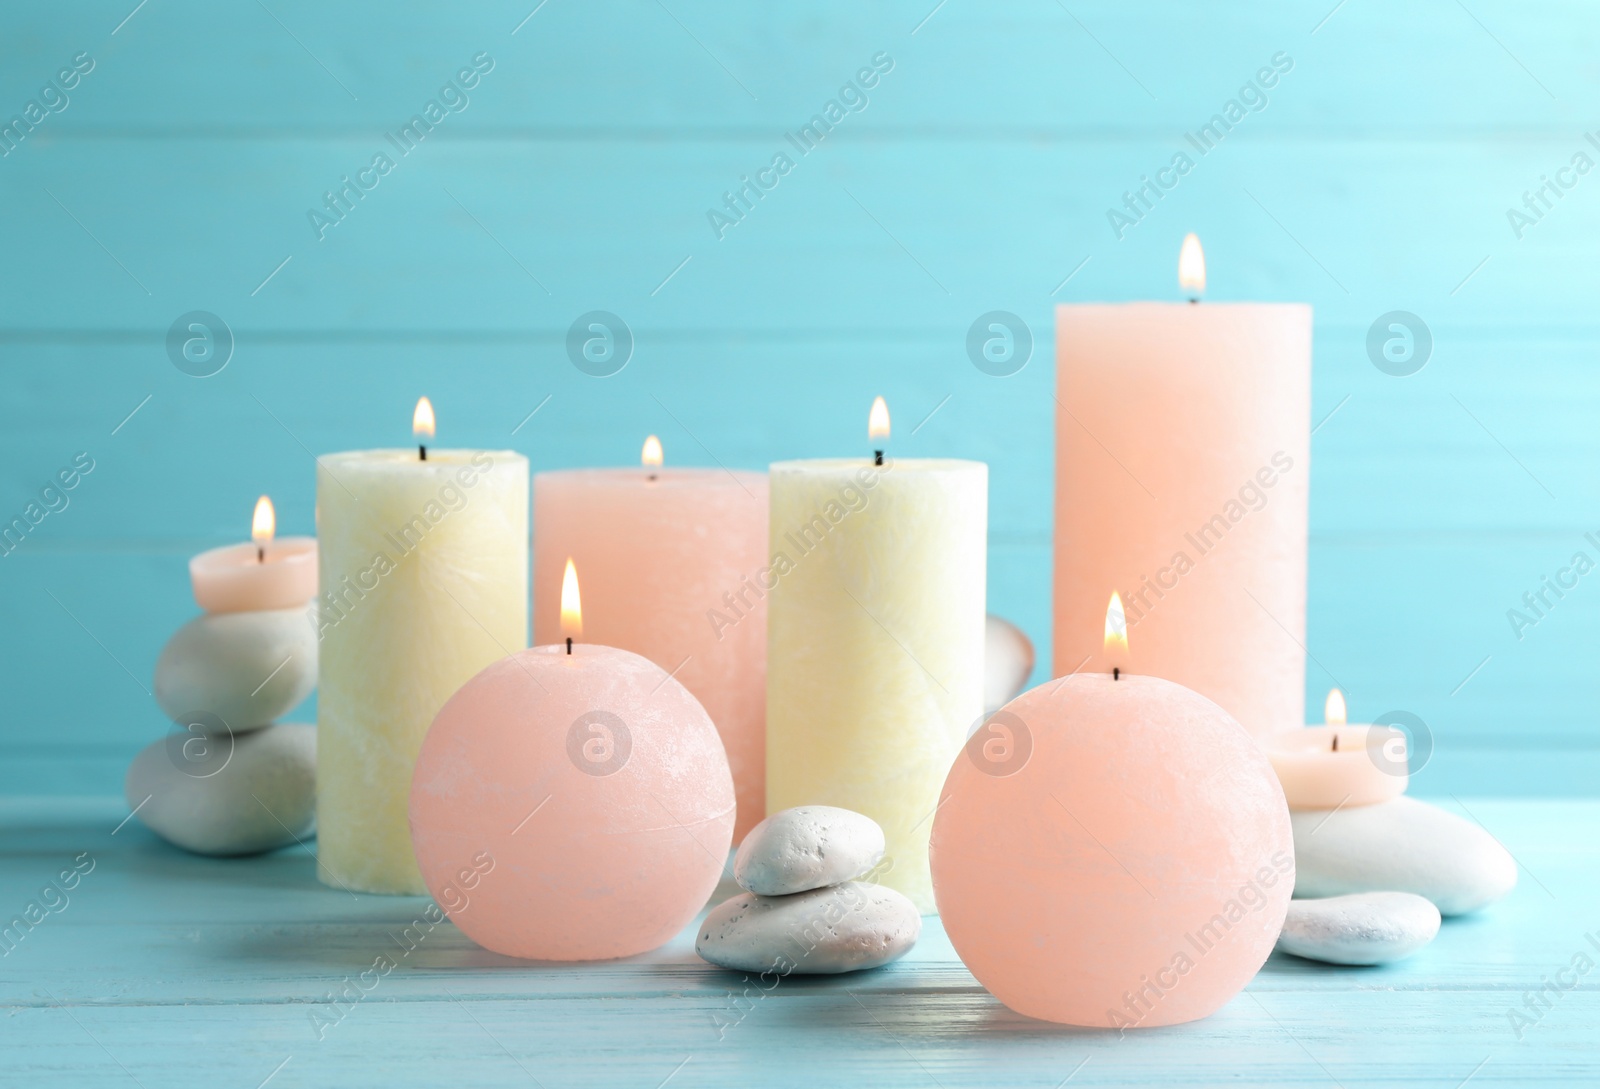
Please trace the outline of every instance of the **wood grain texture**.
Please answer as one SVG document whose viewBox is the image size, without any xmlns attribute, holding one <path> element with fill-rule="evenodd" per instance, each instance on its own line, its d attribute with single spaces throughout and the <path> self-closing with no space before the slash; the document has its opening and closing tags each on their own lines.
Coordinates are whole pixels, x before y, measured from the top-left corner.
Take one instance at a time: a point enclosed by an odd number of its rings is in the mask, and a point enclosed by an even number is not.
<svg viewBox="0 0 1600 1089">
<path fill-rule="evenodd" d="M 0 521 L 9 521 L 80 450 L 97 459 L 95 472 L 0 565 L 7 720 L 0 728 L 0 788 L 112 792 L 122 763 L 162 728 L 143 687 L 162 642 L 190 613 L 182 564 L 195 550 L 239 539 L 255 495 L 272 493 L 286 531 L 311 532 L 313 453 L 403 442 L 410 404 L 425 391 L 440 409 L 441 443 L 518 448 L 539 468 L 631 462 L 643 433 L 661 433 L 673 463 L 759 468 L 774 459 L 857 451 L 866 403 L 884 393 L 896 415 L 896 453 L 978 458 L 991 464 L 990 609 L 1020 622 L 1048 663 L 1054 304 L 1062 300 L 1172 298 L 1178 239 L 1192 228 L 1207 242 L 1213 298 L 1309 301 L 1316 309 L 1307 708 L 1341 682 L 1358 717 L 1405 708 L 1430 724 L 1438 751 L 1418 790 L 1535 794 L 1600 790 L 1599 594 L 1586 578 L 1519 637 L 1506 614 L 1600 532 L 1594 298 L 1600 294 L 1600 173 L 1585 175 L 1518 239 L 1505 214 L 1590 144 L 1600 16 L 1578 0 L 1529 9 L 1499 0 L 1414 7 L 1153 3 L 820 3 L 790 13 L 701 0 L 354 5 L 95 1 L 66 9 L 13 6 L 0 13 L 0 126 L 81 50 L 96 60 L 69 101 L 0 159 L 0 410 Z M 832 134 L 719 240 L 707 212 L 881 51 L 895 63 Z M 416 149 L 319 240 L 306 215 L 480 51 L 496 66 Z M 1105 216 L 1281 50 L 1295 67 L 1120 241 Z M 638 340 L 629 368 L 602 381 L 578 373 L 562 347 L 571 320 L 596 307 L 622 315 Z M 162 346 L 174 318 L 197 308 L 217 313 L 238 339 L 232 362 L 212 379 L 180 374 Z M 1033 360 L 1012 378 L 989 378 L 970 365 L 963 339 L 976 315 L 1011 310 L 1032 328 Z M 1414 311 L 1433 331 L 1433 357 L 1418 375 L 1391 379 L 1370 364 L 1365 339 L 1377 315 Z"/>
<path fill-rule="evenodd" d="M 112 799 L 28 798 L 0 802 L 0 911 L 9 919 L 81 851 L 95 863 L 64 905 L 0 958 L 0 1082 L 8 1084 L 257 1086 L 278 1068 L 272 1086 L 434 1084 L 477 1086 L 684 1085 L 1060 1086 L 1145 1085 L 1400 1086 L 1478 1084 L 1593 1084 L 1600 1076 L 1599 1004 L 1590 974 L 1564 992 L 1518 1037 L 1507 1014 L 1600 937 L 1595 875 L 1600 869 L 1600 803 L 1477 800 L 1450 803 L 1499 835 L 1524 867 L 1513 897 L 1476 916 L 1448 921 L 1435 943 L 1405 963 L 1377 969 L 1338 969 L 1275 954 L 1247 990 L 1212 1018 L 1189 1025 L 1129 1034 L 1063 1028 L 1013 1015 L 986 993 L 960 963 L 934 918 L 907 959 L 881 970 L 836 978 L 787 979 L 767 994 L 693 956 L 691 927 L 661 951 L 623 961 L 575 966 L 519 962 L 483 952 L 446 922 L 401 942 L 429 902 L 423 898 L 356 897 L 316 884 L 312 857 L 298 847 L 254 860 L 208 861 L 170 849 L 133 821 L 112 835 L 127 809 Z M 360 1000 L 330 1001 L 381 955 L 396 963 Z"/>
</svg>

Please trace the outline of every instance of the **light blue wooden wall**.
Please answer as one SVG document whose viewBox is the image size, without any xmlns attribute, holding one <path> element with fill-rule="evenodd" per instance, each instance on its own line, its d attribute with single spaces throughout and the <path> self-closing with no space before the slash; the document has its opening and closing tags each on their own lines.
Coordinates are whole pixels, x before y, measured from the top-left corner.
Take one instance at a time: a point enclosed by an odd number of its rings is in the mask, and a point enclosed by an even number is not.
<svg viewBox="0 0 1600 1089">
<path fill-rule="evenodd" d="M 1591 574 L 1518 640 L 1505 613 L 1600 532 L 1595 303 L 1600 291 L 1600 170 L 1583 178 L 1518 238 L 1506 210 L 1580 152 L 1600 119 L 1600 13 L 1586 3 L 1245 4 L 931 1 L 750 5 L 691 0 L 466 4 L 118 1 L 0 11 L 0 121 L 20 113 L 57 69 L 85 50 L 95 67 L 0 164 L 1 516 L 8 518 L 81 450 L 95 470 L 0 566 L 5 713 L 0 728 L 0 790 L 114 791 L 129 754 L 163 729 L 146 687 L 160 644 L 191 612 L 184 558 L 240 536 L 257 493 L 274 495 L 285 533 L 312 530 L 313 452 L 408 442 L 409 409 L 424 391 L 439 408 L 443 444 L 516 447 L 541 467 L 631 462 L 644 432 L 660 432 L 673 462 L 757 467 L 774 458 L 859 451 L 867 402 L 882 392 L 897 414 L 896 452 L 981 458 L 992 465 L 991 608 L 1024 624 L 1048 661 L 1053 303 L 1089 299 L 1172 298 L 1178 240 L 1193 229 L 1207 242 L 1213 299 L 1309 300 L 1317 312 L 1314 437 L 1308 707 L 1338 678 L 1358 715 L 1406 708 L 1430 723 L 1439 751 L 1416 785 L 1425 792 L 1593 793 L 1600 776 L 1595 720 L 1600 574 Z M 857 111 L 720 240 L 705 215 L 879 52 L 895 62 Z M 1295 64 L 1254 112 L 1119 241 L 1105 215 L 1280 50 Z M 319 241 L 306 215 L 479 52 L 495 64 L 448 119 Z M 567 325 L 594 308 L 622 314 L 638 340 L 628 369 L 606 380 L 578 373 L 562 348 Z M 192 309 L 220 314 L 238 339 L 229 367 L 204 380 L 178 372 L 163 348 L 167 326 Z M 980 374 L 963 348 L 971 320 L 994 308 L 1020 314 L 1037 340 L 1033 361 L 1008 379 Z M 1373 319 L 1396 308 L 1422 316 L 1436 341 L 1430 363 L 1410 378 L 1379 373 L 1364 346 Z"/>
</svg>

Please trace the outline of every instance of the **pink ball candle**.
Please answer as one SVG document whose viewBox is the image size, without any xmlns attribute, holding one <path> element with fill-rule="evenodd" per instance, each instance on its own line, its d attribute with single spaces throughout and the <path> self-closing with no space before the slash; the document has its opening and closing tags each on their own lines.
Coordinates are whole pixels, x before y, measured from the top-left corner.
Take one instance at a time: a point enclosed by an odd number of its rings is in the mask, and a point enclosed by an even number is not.
<svg viewBox="0 0 1600 1089">
<path fill-rule="evenodd" d="M 1268 957 L 1280 932 L 1295 879 L 1288 807 L 1266 758 L 1243 728 L 1215 703 L 1165 679 L 1124 674 L 1078 674 L 1031 689 L 985 720 L 951 768 L 932 832 L 931 857 L 935 898 L 951 943 L 976 978 L 1010 1009 L 1035 1018 L 1078 1026 L 1122 1028 L 1178 1024 L 1210 1015 L 1240 991 Z"/>
<path fill-rule="evenodd" d="M 556 602 L 566 561 L 571 558 L 583 574 L 585 630 L 588 641 L 633 651 L 669 672 L 698 699 L 712 719 L 726 749 L 738 799 L 737 840 L 765 816 L 766 594 L 759 575 L 768 564 L 768 481 L 765 473 L 712 469 L 662 468 L 659 442 L 646 445 L 646 464 L 638 468 L 564 470 L 536 474 L 534 485 L 534 644 L 558 642 Z"/>
<path fill-rule="evenodd" d="M 218 613 L 284 609 L 305 604 L 316 595 L 318 587 L 318 556 L 316 538 L 298 537 L 275 539 L 275 512 L 268 496 L 259 497 L 252 521 L 252 542 L 208 550 L 193 557 L 189 564 L 193 594 L 199 606 L 207 612 Z"/>
<path fill-rule="evenodd" d="M 446 701 L 424 739 L 412 782 L 409 811 L 413 847 L 427 889 L 468 937 L 490 951 L 521 958 L 569 961 L 624 957 L 659 947 L 692 921 L 718 883 L 730 847 L 734 821 L 734 791 L 726 759 L 711 720 L 688 690 L 647 659 L 619 648 L 579 643 L 522 650 L 484 669 Z"/>
</svg>

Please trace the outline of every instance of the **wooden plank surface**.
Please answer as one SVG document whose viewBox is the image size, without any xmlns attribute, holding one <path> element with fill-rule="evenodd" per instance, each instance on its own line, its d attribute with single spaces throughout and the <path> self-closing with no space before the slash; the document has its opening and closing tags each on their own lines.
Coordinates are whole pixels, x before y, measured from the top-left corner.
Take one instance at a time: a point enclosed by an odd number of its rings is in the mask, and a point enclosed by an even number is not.
<svg viewBox="0 0 1600 1089">
<path fill-rule="evenodd" d="M 1437 791 L 1595 793 L 1600 597 L 1586 580 L 1519 639 L 1506 614 L 1587 544 L 1600 494 L 1595 299 L 1600 293 L 1600 180 L 1585 176 L 1518 239 L 1505 213 L 1590 143 L 1600 17 L 1582 1 L 1411 5 L 969 2 L 817 3 L 789 11 L 705 0 L 348 4 L 98 0 L 0 11 L 0 123 L 19 113 L 63 63 L 85 51 L 96 65 L 0 164 L 1 518 L 10 519 L 80 450 L 97 470 L 0 565 L 10 720 L 0 730 L 0 789 L 113 792 L 121 766 L 162 728 L 144 688 L 160 645 L 189 614 L 183 562 L 198 549 L 237 539 L 256 494 L 273 494 L 287 532 L 312 529 L 312 453 L 401 442 L 414 396 L 432 395 L 446 443 L 515 446 L 539 469 L 630 462 L 644 433 L 661 433 L 673 463 L 745 465 L 859 448 L 864 405 L 881 392 L 894 408 L 898 452 L 981 458 L 991 464 L 991 609 L 1022 623 L 1049 662 L 1054 304 L 1078 299 L 1175 298 L 1174 255 L 1184 230 L 1198 230 L 1211 258 L 1211 299 L 1303 299 L 1316 308 L 1308 711 L 1336 677 L 1358 715 L 1410 709 L 1435 731 Z M 496 63 L 434 132 L 319 242 L 306 214 L 480 51 Z M 880 51 L 895 63 L 824 142 L 719 241 L 705 215 Z M 1119 241 L 1105 215 L 1280 51 L 1295 62 L 1244 121 Z M 625 317 L 639 345 L 625 372 L 595 381 L 570 366 L 561 339 L 575 315 L 599 306 Z M 215 311 L 236 333 L 235 357 L 215 378 L 193 379 L 169 363 L 162 339 L 179 313 Z M 1036 338 L 1032 361 L 1010 379 L 980 375 L 965 355 L 967 326 L 992 308 L 1019 314 Z M 1392 309 L 1412 310 L 1433 329 L 1434 356 L 1411 378 L 1382 375 L 1367 358 L 1368 327 Z"/>
<path fill-rule="evenodd" d="M 1593 1085 L 1600 1077 L 1600 977 L 1570 971 L 1576 953 L 1600 959 L 1585 935 L 1600 943 L 1600 803 L 1465 800 L 1466 809 L 1502 839 L 1524 867 L 1513 897 L 1477 916 L 1449 921 L 1434 944 L 1402 965 L 1341 970 L 1275 954 L 1246 991 L 1210 1020 L 1131 1034 L 1054 1026 L 1013 1015 L 986 993 L 960 963 L 935 918 L 907 959 L 879 971 L 833 978 L 787 979 L 767 994 L 693 956 L 691 928 L 660 951 L 623 961 L 575 966 L 519 962 L 483 952 L 448 923 L 427 927 L 424 898 L 359 897 L 315 883 L 313 857 L 298 847 L 253 860 L 206 861 L 159 843 L 135 821 L 112 834 L 127 808 L 111 799 L 15 798 L 0 803 L 0 905 L 8 916 L 39 896 L 42 885 L 81 854 L 94 864 L 65 902 L 0 960 L 0 1084 L 272 1086 L 743 1086 L 1255 1085 L 1326 1086 Z M 1508 1012 L 1560 971 L 1573 982 L 1518 1039 Z M 397 961 L 387 976 L 360 978 L 380 955 Z M 398 941 L 420 919 L 423 940 Z"/>
</svg>

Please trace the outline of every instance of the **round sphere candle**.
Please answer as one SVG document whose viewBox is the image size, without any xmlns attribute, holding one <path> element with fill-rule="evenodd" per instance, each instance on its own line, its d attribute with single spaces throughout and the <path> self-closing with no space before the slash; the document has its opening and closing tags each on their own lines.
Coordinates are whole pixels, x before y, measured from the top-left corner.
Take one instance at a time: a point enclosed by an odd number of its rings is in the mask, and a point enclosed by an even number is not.
<svg viewBox="0 0 1600 1089">
<path fill-rule="evenodd" d="M 1295 880 L 1289 809 L 1270 765 L 1250 735 L 1217 704 L 1173 682 L 1120 672 L 1073 674 L 1029 690 L 986 720 L 951 767 L 932 835 L 932 873 L 941 919 L 957 953 L 981 983 L 1009 1008 L 1035 1018 L 1078 1026 L 1119 1028 L 1171 1025 L 1210 1015 L 1241 990 L 1266 960 L 1279 936 Z"/>
<path fill-rule="evenodd" d="M 1297 304 L 1225 303 L 1066 304 L 1057 308 L 1058 387 L 1056 488 L 1054 673 L 1059 676 L 1081 669 L 1104 671 L 1094 626 L 1108 586 L 1121 589 L 1131 629 L 1138 633 L 1141 670 L 1192 688 L 1223 706 L 1257 737 L 1303 721 L 1311 386 L 1311 309 Z M 1198 241 L 1185 243 L 1184 279 L 1195 293 L 1205 284 Z"/>
<path fill-rule="evenodd" d="M 771 465 L 770 567 L 762 576 L 772 587 L 768 595 L 767 806 L 770 813 L 801 805 L 833 805 L 866 814 L 884 829 L 889 867 L 881 882 L 909 897 L 925 914 L 934 910 L 926 843 L 944 775 L 983 708 L 987 507 L 987 465 L 950 459 L 867 458 L 780 462 Z M 888 420 L 880 398 L 875 407 L 874 437 L 887 438 Z"/>
<path fill-rule="evenodd" d="M 412 851 L 406 808 L 414 763 L 429 725 L 446 700 L 478 671 L 527 644 L 528 463 L 512 451 L 436 450 L 421 446 L 411 450 L 374 450 L 327 455 L 318 459 L 321 675 L 319 696 L 317 802 L 319 877 L 328 884 L 358 891 L 417 895 L 426 891 Z M 420 437 L 432 437 L 432 410 L 424 398 L 413 425 Z"/>
<path fill-rule="evenodd" d="M 617 958 L 658 948 L 691 922 L 716 888 L 731 844 L 735 813 L 733 781 L 715 727 L 693 695 L 658 665 L 629 651 L 579 641 L 575 575 L 566 580 L 570 642 L 525 650 L 490 665 L 449 698 L 425 736 L 409 798 L 415 852 L 428 889 L 467 936 L 488 950 L 515 957 L 563 961 Z"/>
<path fill-rule="evenodd" d="M 1325 706 L 1325 724 L 1282 731 L 1263 739 L 1263 745 L 1283 787 L 1291 810 L 1328 810 L 1376 804 L 1390 800 L 1404 793 L 1410 780 L 1405 732 L 1385 725 L 1346 725 L 1346 703 L 1338 688 L 1330 691 Z"/>
<path fill-rule="evenodd" d="M 316 538 L 298 537 L 276 538 L 275 510 L 268 496 L 259 497 L 252 518 L 252 542 L 208 550 L 193 557 L 189 564 L 192 588 L 198 606 L 211 613 L 274 610 L 303 605 L 316 595 L 318 584 L 318 559 Z"/>
<path fill-rule="evenodd" d="M 719 469 L 663 468 L 661 443 L 652 435 L 645 445 L 641 467 L 550 471 L 535 474 L 533 486 L 533 564 L 534 644 L 559 642 L 556 603 L 566 561 L 570 558 L 585 575 L 584 621 L 587 641 L 632 651 L 666 669 L 704 705 L 724 743 L 738 798 L 737 841 L 765 816 L 766 593 L 756 576 L 767 565 L 767 474 Z"/>
</svg>

